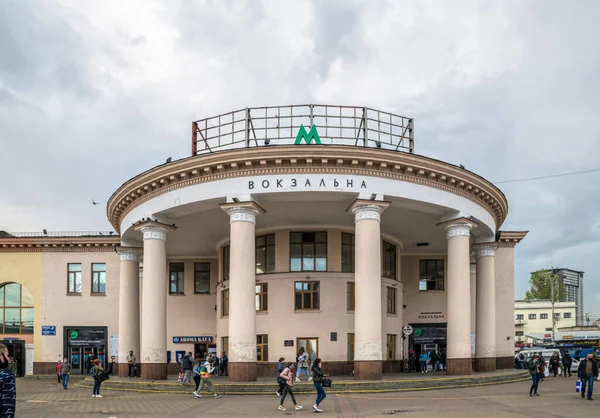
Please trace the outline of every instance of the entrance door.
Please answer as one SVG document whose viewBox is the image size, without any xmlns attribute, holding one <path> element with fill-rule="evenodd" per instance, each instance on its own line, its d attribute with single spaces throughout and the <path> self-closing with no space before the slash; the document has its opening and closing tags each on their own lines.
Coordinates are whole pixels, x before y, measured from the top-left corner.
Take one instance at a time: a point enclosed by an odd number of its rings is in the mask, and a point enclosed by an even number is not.
<svg viewBox="0 0 600 418">
<path fill-rule="evenodd" d="M 206 343 L 196 343 L 198 344 L 194 344 L 194 358 L 198 358 L 199 356 L 203 361 L 208 355 L 209 351 L 208 344 Z"/>
<path fill-rule="evenodd" d="M 71 374 L 85 374 L 89 373 L 88 366 L 90 358 L 93 360 L 97 358 L 105 368 L 105 347 L 70 347 L 69 360 L 72 366 Z"/>
<path fill-rule="evenodd" d="M 311 365 L 318 356 L 318 338 L 314 337 L 308 337 L 306 338 L 297 338 L 297 342 L 298 352 L 302 346 L 309 355 L 309 360 Z"/>
<path fill-rule="evenodd" d="M 9 353 L 9 357 L 17 364 L 17 369 L 16 376 L 23 376 L 25 373 L 25 360 L 26 356 L 25 347 L 25 340 L 3 340 L 2 342 L 6 345 Z"/>
</svg>

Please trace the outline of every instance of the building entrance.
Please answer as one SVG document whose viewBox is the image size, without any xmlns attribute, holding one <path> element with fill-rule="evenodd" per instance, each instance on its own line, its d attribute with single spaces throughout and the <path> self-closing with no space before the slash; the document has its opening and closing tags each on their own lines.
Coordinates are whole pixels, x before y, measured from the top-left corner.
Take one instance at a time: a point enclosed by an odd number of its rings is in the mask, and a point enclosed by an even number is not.
<svg viewBox="0 0 600 418">
<path fill-rule="evenodd" d="M 9 356 L 17 365 L 17 372 L 14 374 L 19 377 L 24 376 L 25 372 L 25 359 L 26 355 L 25 348 L 25 340 L 18 340 L 2 340 L 1 342 L 6 345 L 8 350 Z"/>
<path fill-rule="evenodd" d="M 309 360 L 312 365 L 314 360 L 318 357 L 318 338 L 297 338 L 297 344 L 298 352 L 302 346 L 309 355 Z"/>
<path fill-rule="evenodd" d="M 64 327 L 64 356 L 68 358 L 72 366 L 72 374 L 85 374 L 89 373 L 90 365 L 91 361 L 97 358 L 106 371 L 107 327 Z"/>
<path fill-rule="evenodd" d="M 430 355 L 435 352 L 440 359 L 445 358 L 447 329 L 445 323 L 443 324 L 409 324 L 413 327 L 413 332 L 409 337 L 409 348 L 415 351 L 417 370 L 421 372 L 419 359 L 422 352 L 424 350 Z"/>
</svg>

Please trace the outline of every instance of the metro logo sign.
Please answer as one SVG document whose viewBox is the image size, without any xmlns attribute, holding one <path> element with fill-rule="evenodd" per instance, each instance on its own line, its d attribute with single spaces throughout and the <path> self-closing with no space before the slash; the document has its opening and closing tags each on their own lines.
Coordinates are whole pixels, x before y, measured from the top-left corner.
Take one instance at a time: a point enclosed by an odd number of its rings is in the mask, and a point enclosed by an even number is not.
<svg viewBox="0 0 600 418">
<path fill-rule="evenodd" d="M 294 145 L 300 145 L 303 139 L 306 144 L 310 144 L 314 138 L 316 144 L 321 146 L 321 141 L 319 135 L 317 131 L 316 125 L 313 124 L 308 133 L 307 132 L 303 124 L 302 124 L 299 129 Z"/>
</svg>

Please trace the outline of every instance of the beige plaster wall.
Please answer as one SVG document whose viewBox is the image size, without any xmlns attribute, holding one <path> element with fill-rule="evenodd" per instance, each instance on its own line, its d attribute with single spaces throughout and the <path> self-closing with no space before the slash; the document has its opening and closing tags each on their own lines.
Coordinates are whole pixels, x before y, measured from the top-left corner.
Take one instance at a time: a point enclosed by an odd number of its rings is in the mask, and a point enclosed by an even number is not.
<svg viewBox="0 0 600 418">
<path fill-rule="evenodd" d="M 496 250 L 495 261 L 496 319 L 496 341 L 497 349 L 496 353 L 497 357 L 505 357 L 514 356 L 515 349 L 514 304 L 514 247 L 501 247 Z"/>
<path fill-rule="evenodd" d="M 56 336 L 42 336 L 41 358 L 37 356 L 38 347 L 36 346 L 36 361 L 55 362 L 58 356 L 63 354 L 63 327 L 68 326 L 107 326 L 107 353 L 110 353 L 110 335 L 118 334 L 119 280 L 119 255 L 114 252 L 48 252 L 42 253 L 42 319 L 43 325 L 57 325 Z M 106 263 L 106 296 L 92 296 L 91 291 L 91 263 Z M 82 263 L 82 294 L 78 296 L 67 295 L 68 263 Z"/>
<path fill-rule="evenodd" d="M 446 291 L 419 291 L 419 260 L 424 259 L 444 259 L 445 277 L 447 277 L 447 259 L 445 255 L 437 255 L 410 255 L 402 256 L 402 282 L 404 290 L 404 303 L 407 307 L 404 311 L 404 321 L 406 324 L 439 323 L 445 323 L 447 320 L 446 305 L 447 307 L 446 295 Z M 422 312 L 441 312 L 444 318 L 418 318 Z"/>
</svg>

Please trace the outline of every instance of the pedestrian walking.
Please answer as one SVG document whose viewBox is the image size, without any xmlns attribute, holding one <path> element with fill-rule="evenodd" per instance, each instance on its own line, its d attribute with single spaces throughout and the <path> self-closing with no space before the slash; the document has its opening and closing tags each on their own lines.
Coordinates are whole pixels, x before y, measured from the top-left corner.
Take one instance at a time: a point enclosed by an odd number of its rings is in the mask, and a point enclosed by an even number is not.
<svg viewBox="0 0 600 418">
<path fill-rule="evenodd" d="M 322 361 L 320 358 L 316 358 L 313 364 L 312 370 L 312 374 L 314 386 L 317 392 L 317 396 L 315 404 L 313 405 L 313 409 L 319 413 L 324 411 L 321 408 L 321 402 L 326 398 L 326 394 L 325 390 L 323 386 L 323 380 L 327 377 L 323 375 L 322 368 Z"/>
<path fill-rule="evenodd" d="M 94 377 L 94 382 L 93 393 L 92 397 L 98 398 L 102 398 L 102 395 L 100 395 L 100 391 L 101 383 L 109 377 L 105 372 L 104 368 L 101 365 L 99 359 L 94 359 L 93 361 L 94 367 L 93 365 L 92 373 Z"/>
<path fill-rule="evenodd" d="M 581 397 L 585 398 L 586 387 L 587 389 L 587 399 L 591 401 L 593 398 L 593 387 L 594 381 L 598 376 L 598 364 L 594 358 L 594 353 L 589 352 L 587 358 L 581 361 L 578 368 L 578 377 L 582 383 L 581 388 Z"/>
<path fill-rule="evenodd" d="M 563 355 L 562 361 L 564 373 L 564 376 L 566 379 L 567 375 L 567 371 L 570 378 L 571 376 L 572 358 L 569 352 L 565 351 Z"/>
<path fill-rule="evenodd" d="M 539 383 L 543 382 L 545 378 L 546 362 L 542 352 L 539 352 L 538 360 L 539 366 Z"/>
<path fill-rule="evenodd" d="M 300 374 L 304 372 L 307 377 L 307 381 L 311 381 L 312 377 L 310 376 L 308 371 L 309 365 L 309 356 L 304 347 L 301 347 L 298 353 L 297 359 L 298 363 L 298 367 L 296 375 L 296 382 L 300 382 Z"/>
<path fill-rule="evenodd" d="M 128 365 L 128 378 L 131 378 L 133 374 L 134 379 L 136 376 L 136 362 L 137 360 L 135 355 L 134 354 L 133 350 L 130 350 L 129 354 L 126 358 L 126 361 Z"/>
<path fill-rule="evenodd" d="M 297 404 L 296 399 L 293 392 L 294 374 L 293 370 L 294 368 L 294 363 L 289 363 L 284 369 L 279 376 L 283 379 L 284 385 L 283 392 L 280 400 L 280 404 L 278 408 L 279 411 L 286 411 L 287 409 L 283 407 L 283 404 L 287 395 L 290 394 L 292 401 L 295 406 L 295 410 L 302 410 L 303 406 Z"/>
<path fill-rule="evenodd" d="M 538 388 L 540 376 L 540 366 L 539 355 L 535 354 L 527 361 L 526 366 L 532 378 L 532 384 L 529 392 L 529 396 L 539 396 L 538 392 Z"/>
<path fill-rule="evenodd" d="M 55 368 L 55 373 L 57 377 L 58 383 L 61 383 L 62 381 L 61 372 L 62 360 L 58 360 L 57 364 Z"/>
<path fill-rule="evenodd" d="M 556 377 L 558 373 L 559 364 L 559 360 L 558 353 L 554 352 L 549 360 L 550 372 L 553 372 L 554 377 Z"/>
<path fill-rule="evenodd" d="M 221 371 L 221 376 L 227 376 L 228 361 L 228 357 L 226 353 L 224 352 L 223 351 L 220 363 Z"/>
<path fill-rule="evenodd" d="M 187 354 L 183 356 L 182 361 L 182 369 L 184 373 L 183 381 L 181 383 L 182 386 L 190 384 L 192 380 L 193 360 L 192 354 L 193 353 L 189 352 Z"/>
<path fill-rule="evenodd" d="M 419 359 L 421 371 L 423 373 L 427 373 L 427 365 L 429 361 L 429 354 L 424 350 L 426 349 L 422 349 Z"/>
<path fill-rule="evenodd" d="M 436 351 L 434 349 L 432 352 L 431 350 L 430 360 L 430 364 L 432 364 L 434 374 L 437 370 L 438 372 L 439 365 L 439 361 L 440 359 Z"/>
<path fill-rule="evenodd" d="M 280 380 L 280 376 L 281 372 L 285 369 L 285 367 L 283 363 L 285 359 L 284 357 L 280 357 L 277 366 L 277 375 L 278 390 L 276 391 L 276 395 L 280 397 L 282 396 L 283 391 L 285 384 L 284 382 Z"/>
<path fill-rule="evenodd" d="M 0 417 L 5 418 L 15 418 L 16 410 L 16 392 L 15 375 L 9 368 L 9 364 L 10 360 L 8 350 L 6 345 L 0 343 Z"/>
<path fill-rule="evenodd" d="M 63 387 L 66 391 L 68 388 L 68 381 L 70 376 L 71 368 L 71 364 L 67 361 L 69 360 L 66 356 L 61 364 L 61 370 L 60 370 L 62 381 Z"/>
<path fill-rule="evenodd" d="M 221 396 L 217 394 L 211 381 L 210 376 L 214 370 L 210 362 L 210 357 L 207 357 L 206 361 L 202 363 L 201 359 L 197 359 L 193 369 L 194 379 L 196 383 L 196 389 L 193 394 L 195 398 L 201 398 L 200 392 L 205 385 L 206 385 L 213 395 L 214 398 L 217 399 Z"/>
</svg>

